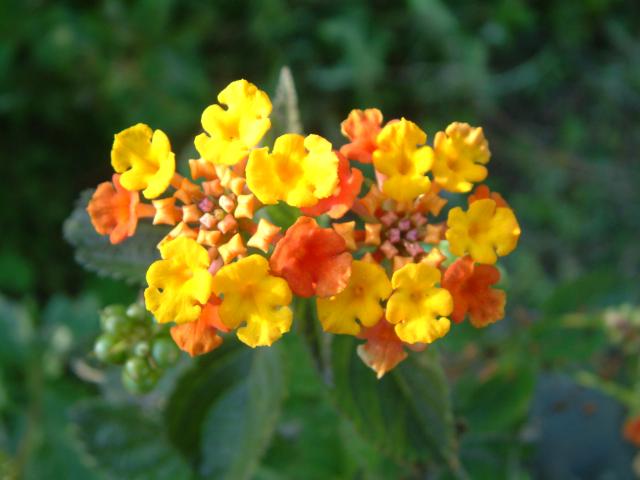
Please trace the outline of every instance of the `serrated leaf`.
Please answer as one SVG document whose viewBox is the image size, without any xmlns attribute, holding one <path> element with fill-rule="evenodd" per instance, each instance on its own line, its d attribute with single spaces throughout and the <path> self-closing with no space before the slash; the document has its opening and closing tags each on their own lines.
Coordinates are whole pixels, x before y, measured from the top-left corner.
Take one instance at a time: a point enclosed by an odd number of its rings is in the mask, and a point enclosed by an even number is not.
<svg viewBox="0 0 640 480">
<path fill-rule="evenodd" d="M 409 358 L 380 380 L 363 364 L 356 354 L 356 342 L 350 337 L 338 336 L 333 339 L 331 364 L 332 382 L 331 390 L 338 408 L 351 422 L 358 433 L 385 454 L 400 464 L 413 464 L 426 463 L 455 465 L 457 461 L 454 445 L 454 426 L 447 382 L 434 349 L 419 353 L 412 353 Z"/>
<path fill-rule="evenodd" d="M 174 395 L 170 398 L 166 412 L 167 425 L 173 443 L 189 456 L 201 474 L 209 478 L 237 480 L 252 478 L 259 461 L 270 441 L 276 426 L 285 392 L 284 380 L 280 355 L 277 346 L 252 350 L 229 339 L 221 348 L 200 360 L 195 368 L 184 375 L 177 383 Z"/>
<path fill-rule="evenodd" d="M 145 274 L 150 264 L 159 258 L 159 253 L 156 246 L 167 233 L 166 228 L 143 223 L 139 223 L 134 236 L 117 245 L 113 245 L 109 242 L 108 237 L 99 235 L 95 230 L 85 209 L 92 194 L 93 190 L 87 190 L 82 193 L 70 217 L 64 222 L 63 230 L 66 240 L 74 246 L 76 260 L 87 269 L 94 271 L 103 276 L 107 276 L 133 284 L 143 284 L 145 280 Z"/>
<path fill-rule="evenodd" d="M 187 479 L 193 477 L 192 473 L 184 460 L 163 435 L 162 421 L 155 416 L 133 405 L 111 405 L 98 401 L 78 405 L 72 411 L 72 418 L 77 436 L 84 451 L 109 478 L 135 480 Z"/>
<path fill-rule="evenodd" d="M 288 378 L 289 392 L 275 436 L 255 476 L 256 480 L 279 480 L 298 479 L 313 480 L 359 478 L 366 480 L 373 480 L 404 477 L 401 470 L 353 431 L 351 423 L 341 417 L 329 400 L 326 389 L 308 351 L 299 335 L 287 335 L 281 342 Z"/>
</svg>

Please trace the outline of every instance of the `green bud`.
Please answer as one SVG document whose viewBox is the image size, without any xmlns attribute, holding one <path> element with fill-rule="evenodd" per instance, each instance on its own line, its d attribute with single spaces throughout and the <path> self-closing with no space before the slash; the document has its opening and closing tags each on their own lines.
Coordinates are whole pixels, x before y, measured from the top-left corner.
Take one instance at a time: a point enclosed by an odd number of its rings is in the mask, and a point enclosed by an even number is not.
<svg viewBox="0 0 640 480">
<path fill-rule="evenodd" d="M 159 377 L 155 372 L 151 372 L 149 375 L 138 380 L 134 379 L 126 369 L 123 369 L 121 377 L 122 383 L 126 390 L 133 394 L 142 394 L 147 393 L 152 390 L 158 381 Z"/>
<path fill-rule="evenodd" d="M 139 357 L 133 357 L 129 358 L 126 362 L 124 367 L 124 371 L 134 380 L 138 383 L 141 383 L 147 377 L 151 375 L 152 369 L 147 360 Z"/>
<path fill-rule="evenodd" d="M 106 363 L 116 363 L 114 364 L 122 363 L 126 357 L 126 353 L 125 349 L 121 347 L 119 338 L 111 334 L 101 334 L 96 341 L 94 345 L 94 352 L 99 361 Z"/>
<path fill-rule="evenodd" d="M 172 340 L 166 337 L 161 337 L 154 340 L 152 348 L 152 357 L 160 368 L 167 368 L 175 364 L 178 360 L 180 354 L 180 350 Z"/>
<path fill-rule="evenodd" d="M 147 312 L 144 306 L 137 302 L 130 305 L 126 310 L 126 314 L 130 319 L 138 321 L 143 321 L 147 319 Z"/>
<path fill-rule="evenodd" d="M 131 322 L 126 316 L 110 315 L 103 317 L 102 322 L 102 328 L 105 333 L 111 334 L 115 336 L 124 336 L 130 332 L 132 327 Z"/>
<path fill-rule="evenodd" d="M 136 343 L 133 349 L 133 354 L 139 357 L 146 357 L 149 355 L 150 351 L 150 347 L 149 342 L 145 341 L 141 341 Z"/>
<path fill-rule="evenodd" d="M 125 314 L 125 310 L 126 310 L 124 305 L 116 304 L 112 305 L 110 305 L 105 307 L 100 313 L 101 317 L 112 316 L 124 316 Z"/>
</svg>

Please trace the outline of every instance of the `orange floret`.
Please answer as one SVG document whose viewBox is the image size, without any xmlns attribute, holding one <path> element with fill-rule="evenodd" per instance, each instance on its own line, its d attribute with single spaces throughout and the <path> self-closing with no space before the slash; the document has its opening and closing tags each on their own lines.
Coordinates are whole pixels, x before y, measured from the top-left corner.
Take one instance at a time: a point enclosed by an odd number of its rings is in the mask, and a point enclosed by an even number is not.
<svg viewBox="0 0 640 480">
<path fill-rule="evenodd" d="M 504 291 L 490 288 L 500 280 L 500 272 L 496 267 L 489 265 L 475 264 L 471 257 L 465 256 L 457 260 L 447 268 L 443 276 L 442 287 L 448 290 L 452 295 L 454 303 L 454 309 L 451 318 L 454 322 L 459 323 L 463 321 L 468 312 L 472 325 L 479 328 L 484 327 L 503 318 L 506 296 Z"/>
<path fill-rule="evenodd" d="M 137 191 L 129 191 L 124 189 L 119 182 L 120 174 L 114 174 L 111 182 L 104 182 L 99 185 L 86 208 L 96 232 L 102 235 L 109 235 L 111 244 L 119 243 L 134 234 L 137 226 L 138 218 L 137 210 L 139 205 L 139 195 Z"/>
<path fill-rule="evenodd" d="M 175 225 L 182 220 L 182 210 L 175 206 L 176 198 L 172 197 L 160 199 L 151 201 L 156 211 L 153 221 L 154 225 L 160 224 L 171 225 Z"/>
<path fill-rule="evenodd" d="M 640 417 L 634 417 L 627 420 L 624 425 L 623 434 L 625 439 L 637 447 L 640 447 Z"/>
<path fill-rule="evenodd" d="M 440 196 L 441 187 L 435 183 L 432 183 L 429 191 L 418 198 L 416 202 L 415 208 L 418 212 L 429 213 L 434 216 L 438 216 L 443 208 L 447 203 L 448 201 Z"/>
<path fill-rule="evenodd" d="M 386 372 L 391 370 L 407 357 L 403 343 L 398 337 L 395 332 L 394 326 L 389 323 L 382 317 L 377 324 L 369 328 L 362 328 L 359 337 L 367 340 L 367 343 L 357 346 L 357 352 L 362 361 L 368 366 L 375 371 L 379 380 Z"/>
<path fill-rule="evenodd" d="M 191 178 L 195 180 L 201 178 L 208 180 L 212 180 L 217 178 L 215 170 L 214 165 L 207 161 L 203 159 L 190 159 L 189 163 Z"/>
<path fill-rule="evenodd" d="M 257 248 L 267 253 L 272 243 L 274 243 L 281 229 L 281 228 L 274 225 L 266 219 L 262 218 L 259 221 L 256 232 L 252 236 L 246 244 L 250 247 Z"/>
<path fill-rule="evenodd" d="M 180 349 L 186 352 L 191 356 L 195 356 L 205 354 L 220 346 L 223 340 L 218 334 L 218 330 L 226 332 L 229 331 L 220 320 L 218 312 L 220 300 L 214 297 L 214 302 L 209 302 L 203 307 L 201 315 L 197 320 L 177 325 L 171 328 L 170 333 L 174 341 Z"/>
<path fill-rule="evenodd" d="M 315 205 L 301 209 L 304 214 L 310 216 L 317 216 L 326 213 L 332 218 L 336 219 L 340 218 L 346 214 L 352 206 L 360 191 L 363 180 L 363 174 L 359 169 L 353 168 L 349 169 L 349 162 L 342 154 L 337 154 L 339 160 L 338 169 L 338 184 L 335 191 L 332 196 L 320 200 Z"/>
<path fill-rule="evenodd" d="M 492 192 L 487 185 L 483 184 L 477 186 L 472 194 L 468 196 L 468 205 L 478 200 L 485 199 L 493 199 L 496 203 L 496 207 L 510 207 L 506 201 L 502 196 L 502 195 L 496 192 Z"/>
<path fill-rule="evenodd" d="M 310 297 L 314 295 L 325 297 L 337 294 L 345 288 L 348 282 L 351 271 L 352 255 L 348 252 L 345 240 L 331 228 L 320 228 L 314 219 L 305 216 L 298 218 L 295 224 L 288 229 L 285 235 L 277 244 L 270 261 L 271 270 L 277 275 L 286 279 L 291 289 L 297 296 Z"/>
<path fill-rule="evenodd" d="M 378 109 L 352 110 L 347 119 L 341 123 L 341 128 L 342 134 L 352 141 L 340 148 L 340 153 L 346 157 L 364 163 L 371 163 L 372 159 L 372 154 L 377 148 L 376 138 L 381 129 L 383 118 L 382 113 Z"/>
<path fill-rule="evenodd" d="M 350 222 L 338 223 L 333 223 L 332 228 L 344 239 L 348 249 L 352 251 L 356 251 L 357 247 L 355 236 L 355 228 L 356 224 L 355 220 Z"/>
</svg>

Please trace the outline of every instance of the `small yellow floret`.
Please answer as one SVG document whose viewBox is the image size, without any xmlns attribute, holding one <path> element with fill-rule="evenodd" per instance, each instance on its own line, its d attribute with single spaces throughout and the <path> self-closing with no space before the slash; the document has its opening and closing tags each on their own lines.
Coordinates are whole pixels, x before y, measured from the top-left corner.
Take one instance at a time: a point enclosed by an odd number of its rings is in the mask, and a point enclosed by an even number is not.
<svg viewBox="0 0 640 480">
<path fill-rule="evenodd" d="M 324 330 L 331 333 L 356 335 L 361 331 L 361 326 L 370 327 L 374 326 L 385 313 L 379 303 L 388 297 L 391 292 L 391 284 L 384 269 L 378 264 L 357 260 L 353 260 L 351 274 L 348 285 L 340 294 L 327 298 L 318 298 L 317 302 L 318 316 Z M 356 317 L 360 321 L 360 325 L 356 321 Z"/>
<path fill-rule="evenodd" d="M 382 191 L 389 197 L 399 202 L 409 202 L 430 189 L 430 179 L 424 175 L 431 167 L 433 160 L 433 152 L 429 146 L 418 147 L 425 144 L 428 136 L 414 123 L 403 118 L 401 120 L 387 124 L 377 136 L 377 149 L 373 154 L 373 162 L 377 171 L 383 174 L 387 177 L 382 186 Z"/>
<path fill-rule="evenodd" d="M 442 288 L 435 287 L 436 283 L 440 282 L 441 274 L 437 268 L 423 263 L 410 263 L 393 273 L 392 281 L 393 293 L 387 302 L 386 317 L 389 322 L 395 325 L 395 332 L 402 341 L 411 344 L 418 342 L 425 343 L 430 343 L 445 335 L 450 329 L 450 320 L 446 317 L 453 311 L 453 301 L 450 293 Z"/>
<path fill-rule="evenodd" d="M 251 152 L 246 171 L 248 187 L 261 202 L 267 204 L 274 204 L 281 200 L 294 207 L 309 207 L 315 205 L 320 199 L 332 196 L 338 181 L 338 158 L 332 151 L 331 143 L 317 135 L 304 136 L 296 134 L 286 134 L 277 138 L 271 153 L 265 148 L 256 149 Z"/>
<path fill-rule="evenodd" d="M 267 94 L 245 80 L 238 80 L 229 84 L 218 96 L 218 103 L 228 106 L 226 110 L 218 104 L 211 105 L 204 110 L 201 121 L 205 132 L 195 138 L 195 146 L 202 158 L 214 164 L 225 165 L 233 165 L 247 156 L 251 148 L 255 147 L 269 129 L 271 125 L 269 117 L 272 107 L 271 102 Z"/>
<path fill-rule="evenodd" d="M 122 174 L 120 178 L 120 184 L 126 189 L 132 191 L 143 191 L 143 195 L 150 200 L 162 194 L 168 187 L 175 172 L 175 156 L 171 149 L 170 143 L 165 133 L 160 130 L 152 131 L 149 126 L 139 123 L 115 135 L 113 146 L 111 152 L 111 162 L 115 171 Z"/>
<path fill-rule="evenodd" d="M 208 270 L 210 263 L 207 251 L 193 239 L 182 237 L 161 244 L 160 249 L 162 259 L 152 263 L 147 272 L 146 277 L 149 286 L 144 293 L 146 307 L 156 318 L 159 323 L 175 322 L 179 324 L 197 320 L 201 312 L 201 307 L 210 299 L 212 283 L 212 277 Z"/>
<path fill-rule="evenodd" d="M 213 289 L 216 294 L 223 297 L 219 312 L 221 320 L 227 327 L 234 329 L 243 323 L 247 324 L 236 332 L 240 340 L 251 347 L 262 346 L 268 346 L 290 330 L 292 319 L 292 310 L 287 306 L 291 303 L 292 297 L 291 291 L 285 279 L 269 275 L 269 262 L 261 255 L 251 255 L 236 262 L 222 267 L 215 276 L 213 282 Z"/>
<path fill-rule="evenodd" d="M 437 132 L 434 141 L 434 156 L 433 173 L 435 182 L 445 189 L 452 192 L 468 192 L 473 188 L 473 183 L 483 181 L 487 175 L 487 169 L 484 165 L 489 162 L 490 154 L 488 144 L 481 127 L 473 127 L 466 123 L 454 122 L 447 127 L 445 132 Z"/>
<path fill-rule="evenodd" d="M 515 250 L 521 231 L 516 218 L 512 210 L 506 207 L 498 207 L 493 199 L 482 199 L 472 203 L 466 212 L 459 207 L 450 210 L 447 222 L 448 229 L 445 236 L 449 242 L 450 251 L 457 256 L 463 256 L 468 253 L 475 261 L 485 264 L 494 264 L 497 260 L 497 256 L 504 256 Z"/>
</svg>

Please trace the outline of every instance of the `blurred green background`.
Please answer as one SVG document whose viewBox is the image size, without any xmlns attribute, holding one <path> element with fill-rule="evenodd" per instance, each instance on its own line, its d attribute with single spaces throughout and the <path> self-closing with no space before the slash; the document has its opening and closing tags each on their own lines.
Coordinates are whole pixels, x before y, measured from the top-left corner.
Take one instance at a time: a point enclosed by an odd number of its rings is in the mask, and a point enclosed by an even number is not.
<svg viewBox="0 0 640 480">
<path fill-rule="evenodd" d="M 3 296 L 0 312 L 7 346 L 0 355 L 0 467 L 34 479 L 54 470 L 62 478 L 88 478 L 91 462 L 67 460 L 77 446 L 64 410 L 76 400 L 98 395 L 98 388 L 79 380 L 73 361 L 90 350 L 97 327 L 96 307 L 112 302 L 131 302 L 136 290 L 86 272 L 74 262 L 72 249 L 62 237 L 62 225 L 80 192 L 110 177 L 109 152 L 114 133 L 140 121 L 167 132 L 179 157 L 191 156 L 202 110 L 229 81 L 244 77 L 273 94 L 281 67 L 288 64 L 295 78 L 304 129 L 340 143 L 339 123 L 352 108 L 379 107 L 388 118 L 404 116 L 421 124 L 431 137 L 454 119 L 483 126 L 493 153 L 488 184 L 503 194 L 514 208 L 524 230 L 518 250 L 506 260 L 509 315 L 499 326 L 479 332 L 463 327 L 443 341 L 443 360 L 453 388 L 452 397 L 461 437 L 462 460 L 473 478 L 631 478 L 632 447 L 621 440 L 621 424 L 632 405 L 615 388 L 634 388 L 638 381 L 633 365 L 639 350 L 624 350 L 604 325 L 605 310 L 640 303 L 640 193 L 640 2 L 626 0 L 570 0 L 558 1 L 491 0 L 484 2 L 425 0 L 385 1 L 261 1 L 199 2 L 189 0 L 73 1 L 3 0 L 0 4 L 0 141 L 2 152 L 0 286 Z M 337 469 L 312 478 L 372 478 Z M 316 411 L 316 428 L 327 421 Z M 587 441 L 598 431 L 600 440 Z"/>
</svg>

